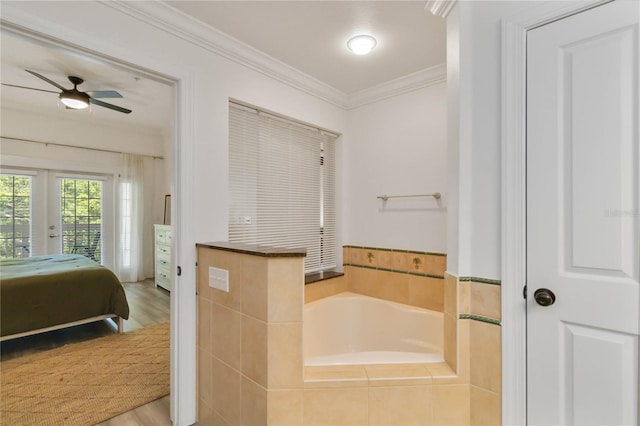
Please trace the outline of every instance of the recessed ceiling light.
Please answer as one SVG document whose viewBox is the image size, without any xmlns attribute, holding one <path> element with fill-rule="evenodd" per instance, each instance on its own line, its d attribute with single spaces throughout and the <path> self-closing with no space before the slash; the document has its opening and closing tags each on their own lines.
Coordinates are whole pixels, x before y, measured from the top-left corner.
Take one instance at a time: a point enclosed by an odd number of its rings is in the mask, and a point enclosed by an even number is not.
<svg viewBox="0 0 640 426">
<path fill-rule="evenodd" d="M 358 35 L 351 38 L 347 43 L 348 48 L 356 55 L 365 55 L 371 52 L 377 43 L 376 39 L 374 37 L 367 35 Z"/>
</svg>

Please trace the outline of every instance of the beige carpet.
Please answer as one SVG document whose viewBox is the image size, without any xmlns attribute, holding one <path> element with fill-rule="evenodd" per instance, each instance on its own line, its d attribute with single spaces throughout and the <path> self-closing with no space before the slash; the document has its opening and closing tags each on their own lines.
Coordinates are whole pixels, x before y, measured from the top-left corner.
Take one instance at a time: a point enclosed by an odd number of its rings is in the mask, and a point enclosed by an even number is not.
<svg viewBox="0 0 640 426">
<path fill-rule="evenodd" d="M 92 425 L 169 394 L 169 323 L 163 323 L 125 333 L 104 337 L 6 361 L 0 363 L 1 389 L 1 425 Z"/>
</svg>

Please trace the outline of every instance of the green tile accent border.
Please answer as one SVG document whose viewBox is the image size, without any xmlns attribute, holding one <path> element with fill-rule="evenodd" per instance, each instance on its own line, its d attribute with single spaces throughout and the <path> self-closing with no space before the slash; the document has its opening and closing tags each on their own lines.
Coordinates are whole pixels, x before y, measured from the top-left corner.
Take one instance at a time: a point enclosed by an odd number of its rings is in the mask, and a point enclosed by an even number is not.
<svg viewBox="0 0 640 426">
<path fill-rule="evenodd" d="M 446 253 L 416 251 L 403 249 L 378 248 L 374 247 L 364 246 L 348 245 L 344 245 L 343 248 L 353 248 L 371 250 L 382 251 L 393 252 L 408 253 L 412 253 L 420 255 L 446 256 Z"/>
<path fill-rule="evenodd" d="M 499 280 L 482 278 L 469 276 L 470 277 L 459 277 L 459 282 L 475 282 L 500 286 L 501 285 L 501 281 Z"/>
<path fill-rule="evenodd" d="M 501 321 L 496 319 L 491 318 L 478 315 L 474 314 L 460 314 L 458 319 L 469 319 L 481 322 L 483 322 L 495 325 L 501 326 Z"/>
<path fill-rule="evenodd" d="M 376 270 L 389 272 L 419 276 L 432 278 L 439 279 L 444 279 L 444 276 L 440 276 L 431 274 L 422 273 L 410 271 L 403 271 L 385 268 L 381 268 L 372 266 L 362 265 L 357 265 L 349 263 L 343 263 L 343 266 L 347 266 L 359 268 Z"/>
</svg>

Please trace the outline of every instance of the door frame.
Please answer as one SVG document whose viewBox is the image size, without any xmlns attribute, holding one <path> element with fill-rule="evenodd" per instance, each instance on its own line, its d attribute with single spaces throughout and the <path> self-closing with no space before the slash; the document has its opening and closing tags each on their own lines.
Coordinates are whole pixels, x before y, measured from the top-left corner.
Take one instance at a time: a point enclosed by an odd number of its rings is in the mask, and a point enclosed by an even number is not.
<svg viewBox="0 0 640 426">
<path fill-rule="evenodd" d="M 526 366 L 526 303 L 523 297 L 523 291 L 526 280 L 526 79 L 526 39 L 528 31 L 548 23 L 609 2 L 614 0 L 585 0 L 559 4 L 553 1 L 546 1 L 516 15 L 502 20 L 502 65 L 501 158 L 501 190 L 502 202 L 501 241 L 502 253 L 501 257 L 502 347 L 502 424 L 527 424 Z"/>
</svg>

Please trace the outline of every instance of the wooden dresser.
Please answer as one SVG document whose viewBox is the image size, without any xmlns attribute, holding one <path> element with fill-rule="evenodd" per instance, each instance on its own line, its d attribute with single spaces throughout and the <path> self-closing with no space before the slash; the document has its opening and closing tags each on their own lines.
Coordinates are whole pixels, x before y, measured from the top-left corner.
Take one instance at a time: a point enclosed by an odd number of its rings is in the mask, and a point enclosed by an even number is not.
<svg viewBox="0 0 640 426">
<path fill-rule="evenodd" d="M 154 224 L 155 236 L 155 285 L 163 288 L 169 291 L 171 290 L 171 225 Z"/>
</svg>

